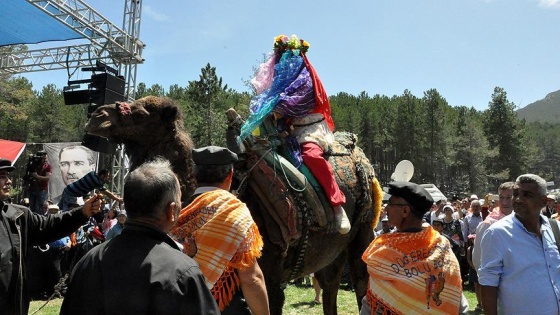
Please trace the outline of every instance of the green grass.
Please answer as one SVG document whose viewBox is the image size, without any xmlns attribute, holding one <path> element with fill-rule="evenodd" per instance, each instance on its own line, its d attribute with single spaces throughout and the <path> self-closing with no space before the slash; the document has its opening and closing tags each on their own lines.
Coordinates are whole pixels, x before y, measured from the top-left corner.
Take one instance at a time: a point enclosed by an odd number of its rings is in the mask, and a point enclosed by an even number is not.
<svg viewBox="0 0 560 315">
<path fill-rule="evenodd" d="M 283 308 L 284 315 L 319 315 L 323 314 L 322 309 L 322 305 L 317 305 L 313 303 L 314 297 L 314 291 L 312 287 L 289 285 L 285 291 L 286 297 L 286 302 Z M 358 313 L 354 292 L 344 289 L 340 289 L 338 293 L 338 315 L 354 315 Z M 62 299 L 55 299 L 50 301 L 46 306 L 34 314 L 38 315 L 52 315 L 59 314 Z M 472 311 L 476 305 L 476 299 L 473 288 L 468 286 L 463 290 L 469 302 Z M 29 315 L 33 314 L 37 310 L 46 302 L 44 301 L 32 301 L 30 306 Z M 473 311 L 468 314 L 476 314 Z"/>
<path fill-rule="evenodd" d="M 60 312 L 61 305 L 63 300 L 59 298 L 60 299 L 55 299 L 51 300 L 43 307 L 46 301 L 32 301 L 30 305 L 29 312 L 28 314 L 30 315 L 34 314 L 39 315 L 58 315 Z"/>
</svg>

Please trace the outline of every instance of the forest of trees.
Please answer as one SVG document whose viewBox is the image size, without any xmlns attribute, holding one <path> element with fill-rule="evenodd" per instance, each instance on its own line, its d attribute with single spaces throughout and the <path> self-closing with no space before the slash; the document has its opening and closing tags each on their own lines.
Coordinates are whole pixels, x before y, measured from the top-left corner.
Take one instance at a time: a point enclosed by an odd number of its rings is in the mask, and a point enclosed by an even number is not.
<svg viewBox="0 0 560 315">
<path fill-rule="evenodd" d="M 433 183 L 447 195 L 463 196 L 472 193 L 483 194 L 496 191 L 497 186 L 503 181 L 515 179 L 520 174 L 529 172 L 539 174 L 548 181 L 557 182 L 556 176 L 560 176 L 560 123 L 527 123 L 516 116 L 516 105 L 508 100 L 506 90 L 497 86 L 489 97 L 488 109 L 481 111 L 465 106 L 452 107 L 436 89 L 425 91 L 422 96 L 414 96 L 406 89 L 402 94 L 393 96 L 339 93 L 330 97 L 333 116 L 337 130 L 353 132 L 358 135 L 358 143 L 372 163 L 382 184 L 388 183 L 397 163 L 404 159 L 409 160 L 416 166 L 412 181 L 419 183 Z M 39 143 L 81 141 L 87 116 L 87 105 L 65 105 L 61 89 L 53 85 L 44 86 L 41 91 L 33 91 L 31 82 L 24 78 L 0 74 L 0 138 L 28 143 Z M 166 89 L 158 84 L 148 87 L 141 82 L 137 87 L 136 99 L 148 95 L 166 96 L 173 99 L 183 110 L 185 125 L 197 146 L 214 145 L 225 145 L 226 109 L 233 107 L 245 118 L 248 113 L 248 104 L 253 94 L 229 89 L 219 76 L 216 68 L 208 64 L 201 69 L 199 80 L 189 82 L 184 86 L 175 84 Z M 24 165 L 25 161 L 20 161 L 18 165 Z"/>
</svg>

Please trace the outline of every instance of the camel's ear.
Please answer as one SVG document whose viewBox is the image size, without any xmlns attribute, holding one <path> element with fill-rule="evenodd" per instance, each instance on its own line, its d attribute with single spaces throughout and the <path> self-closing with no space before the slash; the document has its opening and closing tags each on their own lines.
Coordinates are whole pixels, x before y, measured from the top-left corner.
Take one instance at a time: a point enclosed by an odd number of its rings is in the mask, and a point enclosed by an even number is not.
<svg viewBox="0 0 560 315">
<path fill-rule="evenodd" d="M 163 121 L 167 122 L 170 121 L 175 121 L 178 115 L 178 108 L 175 106 L 168 106 L 163 108 L 161 117 Z"/>
</svg>

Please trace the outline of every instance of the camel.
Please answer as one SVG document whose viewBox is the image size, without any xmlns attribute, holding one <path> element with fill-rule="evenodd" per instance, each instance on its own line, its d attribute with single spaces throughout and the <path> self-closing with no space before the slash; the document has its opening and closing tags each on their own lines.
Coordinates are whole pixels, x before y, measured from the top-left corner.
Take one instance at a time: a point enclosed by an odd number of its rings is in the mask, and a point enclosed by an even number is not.
<svg viewBox="0 0 560 315">
<path fill-rule="evenodd" d="M 242 183 L 237 191 L 239 198 L 247 204 L 264 240 L 263 254 L 258 263 L 264 274 L 269 300 L 271 314 L 282 314 L 282 308 L 285 301 L 284 288 L 289 281 L 311 273 L 315 274 L 323 290 L 323 314 L 337 314 L 336 297 L 345 262 L 349 265 L 351 282 L 356 295 L 358 311 L 367 288 L 368 275 L 365 263 L 361 259 L 361 255 L 374 238 L 372 226 L 378 221 L 382 193 L 374 177 L 373 171 L 362 151 L 357 147 L 352 150 L 352 156 L 333 155 L 328 159 L 332 164 L 345 158 L 345 168 L 337 169 L 340 180 L 345 174 L 354 180 L 353 184 L 339 183 L 347 198 L 347 202 L 344 206 L 352 223 L 351 233 L 340 235 L 333 227 L 333 220 L 327 216 L 320 217 L 321 211 L 305 206 L 304 198 L 287 187 L 280 193 L 276 192 L 276 197 L 292 193 L 289 199 L 295 213 L 290 228 L 281 227 L 277 215 L 270 215 L 271 201 L 266 195 L 272 185 L 281 184 L 274 179 L 255 178 L 256 171 L 269 172 L 273 168 L 264 166 L 264 157 L 250 152 L 243 153 L 242 161 L 236 165 L 236 178 Z M 193 146 L 189 136 L 182 126 L 182 114 L 171 99 L 149 96 L 128 104 L 119 103 L 100 106 L 92 115 L 86 126 L 86 131 L 91 134 L 106 137 L 113 141 L 124 144 L 126 152 L 132 161 L 131 168 L 137 167 L 144 161 L 158 155 L 169 159 L 184 188 L 183 196 L 190 196 L 194 186 L 191 153 Z M 361 171 L 365 176 L 361 179 L 351 174 Z M 356 158 L 362 161 L 358 166 Z M 323 212 L 329 214 L 330 209 Z"/>
<path fill-rule="evenodd" d="M 194 145 L 189 135 L 184 128 L 182 112 L 171 100 L 158 97 L 149 96 L 136 101 L 130 105 L 124 102 L 99 107 L 91 116 L 86 125 L 85 130 L 90 134 L 108 138 L 117 143 L 124 144 L 126 153 L 130 161 L 130 171 L 134 170 L 143 163 L 157 156 L 163 156 L 169 160 L 181 184 L 182 195 L 185 199 L 193 193 L 196 187 L 196 182 L 192 168 L 193 163 L 191 153 Z"/>
</svg>

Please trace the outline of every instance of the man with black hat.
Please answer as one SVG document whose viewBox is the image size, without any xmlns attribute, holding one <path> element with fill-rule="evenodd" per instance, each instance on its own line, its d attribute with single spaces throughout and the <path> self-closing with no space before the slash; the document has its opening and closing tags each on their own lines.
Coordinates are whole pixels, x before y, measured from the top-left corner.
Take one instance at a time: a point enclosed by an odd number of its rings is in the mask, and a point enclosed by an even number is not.
<svg viewBox="0 0 560 315">
<path fill-rule="evenodd" d="M 360 315 L 387 313 L 420 314 L 424 313 L 457 314 L 461 303 L 462 285 L 459 266 L 448 240 L 430 226 L 423 228 L 422 223 L 423 216 L 433 204 L 433 199 L 425 189 L 415 183 L 407 182 L 390 182 L 388 192 L 391 196 L 387 208 L 389 223 L 397 228 L 396 232 L 381 235 L 374 240 L 363 254 L 362 259 L 366 262 L 369 275 L 369 282 L 366 296 L 363 300 Z"/>
<path fill-rule="evenodd" d="M 10 160 L 0 159 L 0 251 L 2 258 L 0 262 L 0 287 L 5 289 L 0 290 L 0 310 L 6 314 L 27 314 L 29 306 L 29 298 L 27 294 L 25 261 L 29 246 L 38 245 L 54 241 L 72 233 L 81 225 L 86 222 L 88 217 L 100 211 L 100 196 L 94 196 L 87 201 L 84 206 L 62 214 L 45 216 L 34 213 L 25 207 L 7 203 L 10 193 L 12 184 L 9 173 L 14 170 Z"/>
<path fill-rule="evenodd" d="M 195 164 L 194 171 L 198 187 L 189 199 L 189 205 L 182 209 L 177 225 L 169 232 L 183 246 L 186 253 L 197 261 L 216 300 L 222 314 L 251 314 L 256 315 L 269 314 L 268 299 L 263 275 L 256 259 L 261 256 L 263 241 L 258 229 L 246 205 L 229 192 L 233 176 L 233 164 L 237 159 L 237 155 L 226 148 L 209 146 L 193 150 L 192 157 Z"/>
</svg>

